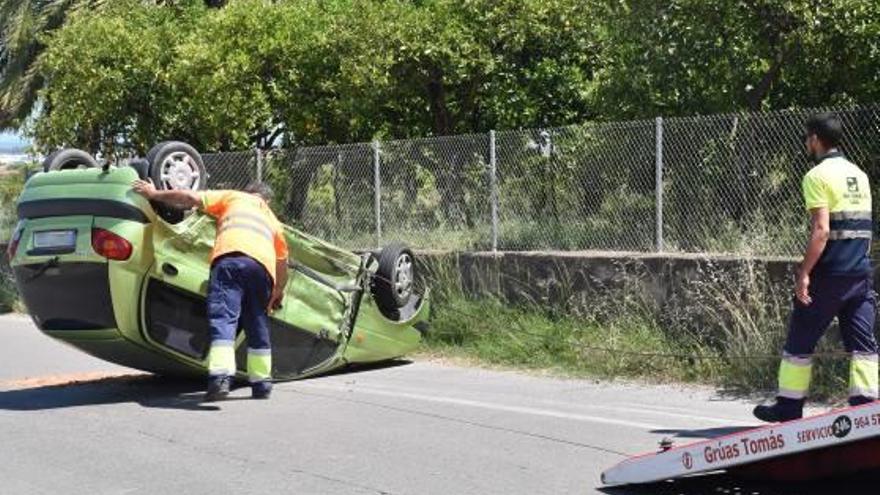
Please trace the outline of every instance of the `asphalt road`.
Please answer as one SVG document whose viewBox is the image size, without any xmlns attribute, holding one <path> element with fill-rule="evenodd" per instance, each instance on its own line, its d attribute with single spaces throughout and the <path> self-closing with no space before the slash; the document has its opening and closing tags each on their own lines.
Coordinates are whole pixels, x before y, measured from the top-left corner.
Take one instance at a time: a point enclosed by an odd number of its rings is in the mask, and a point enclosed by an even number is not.
<svg viewBox="0 0 880 495">
<path fill-rule="evenodd" d="M 720 398 L 710 389 L 568 380 L 450 366 L 432 362 L 406 361 L 277 385 L 271 401 L 251 401 L 247 387 L 233 391 L 231 400 L 214 405 L 200 402 L 202 383 L 161 379 L 99 361 L 44 336 L 23 316 L 0 316 L 0 494 L 309 494 L 568 494 L 827 493 L 822 486 L 757 485 L 719 475 L 636 487 L 601 488 L 599 474 L 628 455 L 654 450 L 661 437 L 674 437 L 679 443 L 715 435 L 754 423 L 748 403 Z M 864 481 L 851 487 L 833 484 L 834 492 L 862 489 Z"/>
</svg>

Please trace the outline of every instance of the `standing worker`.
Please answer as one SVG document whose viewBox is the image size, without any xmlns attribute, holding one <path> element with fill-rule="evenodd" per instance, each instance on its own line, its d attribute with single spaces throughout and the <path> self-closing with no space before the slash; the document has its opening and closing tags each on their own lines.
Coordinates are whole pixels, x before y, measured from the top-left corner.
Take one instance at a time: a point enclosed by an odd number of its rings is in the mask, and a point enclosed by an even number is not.
<svg viewBox="0 0 880 495">
<path fill-rule="evenodd" d="M 267 203 L 271 197 L 271 189 L 265 184 L 255 183 L 246 187 L 244 192 L 228 190 L 199 192 L 180 190 L 159 191 L 149 181 L 137 180 L 133 184 L 133 190 L 150 200 L 154 200 L 175 208 L 186 209 L 197 207 L 217 219 L 217 232 L 211 257 L 211 267 L 207 301 L 207 313 L 211 335 L 211 343 L 208 358 L 209 379 L 205 399 L 211 401 L 223 399 L 229 394 L 232 379 L 236 370 L 234 342 L 239 322 L 244 328 L 248 340 L 247 369 L 253 398 L 268 399 L 271 392 L 271 349 L 267 313 L 280 307 L 287 279 L 288 249 L 280 223 L 272 212 Z"/>
<path fill-rule="evenodd" d="M 777 396 L 774 405 L 758 405 L 753 414 L 762 421 L 777 422 L 801 418 L 811 379 L 812 354 L 819 340 L 835 316 L 838 320 L 845 349 L 850 355 L 849 404 L 855 406 L 876 400 L 878 396 L 878 349 L 874 333 L 875 311 L 875 298 L 869 254 L 872 235 L 872 204 L 868 178 L 862 170 L 846 159 L 838 149 L 842 136 L 841 122 L 832 114 L 824 113 L 813 116 L 806 122 L 804 139 L 807 152 L 816 164 L 803 178 L 802 187 L 806 206 L 811 215 L 811 233 L 806 251 L 796 275 L 795 294 L 787 337 L 779 370 Z"/>
</svg>

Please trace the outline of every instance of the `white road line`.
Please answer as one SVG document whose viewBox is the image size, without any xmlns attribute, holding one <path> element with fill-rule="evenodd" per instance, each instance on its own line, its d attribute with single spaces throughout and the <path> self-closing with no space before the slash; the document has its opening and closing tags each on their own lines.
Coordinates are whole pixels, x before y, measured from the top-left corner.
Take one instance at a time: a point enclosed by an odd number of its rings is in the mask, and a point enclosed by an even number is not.
<svg viewBox="0 0 880 495">
<path fill-rule="evenodd" d="M 558 401 L 550 399 L 535 399 L 542 404 L 566 407 L 583 410 L 597 410 L 610 411 L 632 415 L 671 417 L 732 427 L 745 426 L 754 426 L 741 419 L 735 419 L 719 417 L 713 417 L 684 413 L 682 409 L 657 406 L 650 406 L 628 403 L 609 405 L 586 404 Z M 393 386 L 372 383 L 367 385 L 358 383 L 357 387 L 364 387 L 407 394 L 412 394 L 411 389 Z"/>
<path fill-rule="evenodd" d="M 741 420 L 730 419 L 672 412 L 658 410 L 647 407 L 639 406 L 635 407 L 619 406 L 583 405 L 575 405 L 572 407 L 583 408 L 598 409 L 618 412 L 628 414 L 654 416 L 662 416 L 710 423 L 727 426 L 749 426 L 749 424 Z"/>
<path fill-rule="evenodd" d="M 355 387 L 349 386 L 298 382 L 297 386 L 308 388 L 346 392 L 352 392 L 398 398 L 403 398 L 428 402 L 450 404 L 499 411 L 572 420 L 577 421 L 623 426 L 647 430 L 671 429 L 669 425 L 662 425 L 596 416 L 564 412 L 556 410 L 506 405 L 495 403 L 439 396 L 433 396 L 376 389 L 359 385 Z"/>
<path fill-rule="evenodd" d="M 612 408 L 622 411 L 637 411 L 643 414 L 651 414 L 682 418 L 708 422 L 732 427 L 743 426 L 755 426 L 754 422 L 741 418 L 737 419 L 714 416 L 713 417 L 683 413 L 679 412 L 672 412 L 677 409 L 667 408 L 665 409 L 654 406 L 637 405 L 629 406 L 626 405 Z"/>
<path fill-rule="evenodd" d="M 690 415 L 685 412 L 690 410 L 684 407 L 669 406 L 654 404 L 649 405 L 634 403 L 623 403 L 623 407 L 643 407 L 659 413 L 676 414 L 680 414 L 697 418 L 713 419 L 717 421 L 724 421 L 728 423 L 733 422 L 751 424 L 748 422 L 753 420 L 750 415 L 751 408 L 748 404 L 738 403 L 734 403 L 743 407 L 743 410 L 747 410 L 749 413 L 746 418 L 737 418 L 739 419 L 719 416 L 707 417 L 696 415 Z"/>
<path fill-rule="evenodd" d="M 738 424 L 730 424 L 730 426 L 756 426 L 757 421 L 749 416 L 745 419 L 741 418 L 739 419 L 723 418 L 719 416 L 714 419 L 724 419 L 728 423 L 740 423 Z M 659 412 L 664 411 L 686 411 L 684 407 L 653 405 L 648 406 L 638 406 L 641 407 L 645 407 Z M 804 410 L 804 416 L 819 414 L 828 410 L 828 408 L 826 408 L 807 406 Z M 750 413 L 755 404 L 741 403 L 737 403 Z M 638 405 L 632 403 L 626 404 L 634 407 Z"/>
</svg>

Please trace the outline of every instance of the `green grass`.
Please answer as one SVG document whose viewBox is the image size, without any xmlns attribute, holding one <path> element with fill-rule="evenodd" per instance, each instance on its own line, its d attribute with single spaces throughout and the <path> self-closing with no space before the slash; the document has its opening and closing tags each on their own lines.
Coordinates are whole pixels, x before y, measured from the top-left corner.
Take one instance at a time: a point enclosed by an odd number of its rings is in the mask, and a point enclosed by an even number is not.
<svg viewBox="0 0 880 495">
<path fill-rule="evenodd" d="M 560 295 L 561 304 L 549 305 L 537 301 L 512 304 L 504 301 L 488 289 L 482 289 L 476 294 L 467 292 L 454 257 L 432 258 L 425 266 L 425 283 L 431 286 L 433 300 L 432 327 L 425 342 L 425 352 L 438 356 L 463 358 L 487 364 L 535 370 L 545 370 L 568 376 L 612 378 L 622 377 L 666 381 L 700 381 L 707 371 L 705 362 L 694 362 L 689 355 L 706 351 L 685 336 L 664 331 L 641 295 L 634 287 L 625 289 L 616 297 L 582 300 L 573 293 Z"/>
<path fill-rule="evenodd" d="M 17 222 L 17 217 L 15 209 L 15 204 L 20 194 L 24 184 L 27 170 L 26 168 L 13 169 L 11 173 L 0 166 L 0 172 L 4 172 L 0 177 L 0 242 L 4 242 L 8 240 L 14 227 Z"/>
<path fill-rule="evenodd" d="M 24 168 L 12 173 L 6 173 L 0 176 L 0 244 L 5 244 L 9 239 L 17 221 L 15 203 L 24 184 L 25 172 Z M 19 310 L 21 306 L 14 282 L 10 273 L 0 270 L 0 314 L 7 313 L 15 310 Z M 6 256 L 5 252 L 0 252 L 0 256 Z"/>
<path fill-rule="evenodd" d="M 8 273 L 0 271 L 0 314 L 4 314 L 21 309 L 18 295 L 13 281 Z"/>
<path fill-rule="evenodd" d="M 544 370 L 568 376 L 611 378 L 636 378 L 661 381 L 698 381 L 702 367 L 697 363 L 687 363 L 687 358 L 656 358 L 639 355 L 660 353 L 681 354 L 682 344 L 657 329 L 652 322 L 633 318 L 626 318 L 611 324 L 602 325 L 572 317 L 560 317 L 532 309 L 512 308 L 492 299 L 470 300 L 462 297 L 450 299 L 435 305 L 432 330 L 428 336 L 425 348 L 430 354 L 470 358 L 488 364 L 535 370 Z M 626 349 L 628 353 L 607 352 L 606 349 Z"/>
<path fill-rule="evenodd" d="M 640 379 L 656 382 L 693 382 L 717 386 L 720 391 L 738 396 L 774 393 L 780 350 L 785 337 L 791 288 L 786 284 L 774 283 L 760 263 L 745 260 L 735 269 L 708 266 L 661 307 L 646 298 L 644 272 L 635 269 L 618 289 L 606 291 L 599 297 L 575 293 L 561 295 L 554 304 L 521 303 L 512 305 L 487 290 L 476 294 L 464 291 L 453 257 L 428 265 L 426 281 L 434 291 L 432 330 L 425 341 L 424 352 L 434 356 L 461 358 L 486 365 L 545 371 L 565 376 Z M 816 358 L 811 399 L 836 402 L 845 398 L 847 389 L 848 357 L 842 354 Z M 820 344 L 819 353 L 842 351 L 838 330 L 833 326 Z"/>
</svg>

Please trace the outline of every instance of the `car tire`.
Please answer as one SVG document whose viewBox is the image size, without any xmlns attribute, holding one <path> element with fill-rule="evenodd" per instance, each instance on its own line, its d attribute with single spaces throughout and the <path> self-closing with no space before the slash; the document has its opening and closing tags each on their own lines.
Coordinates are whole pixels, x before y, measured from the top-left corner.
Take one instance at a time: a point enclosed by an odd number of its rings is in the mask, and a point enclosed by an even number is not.
<svg viewBox="0 0 880 495">
<path fill-rule="evenodd" d="M 206 188 L 207 174 L 202 157 L 193 147 L 186 143 L 178 141 L 165 141 L 157 144 L 150 149 L 145 157 L 147 169 L 146 177 L 151 179 L 157 189 L 162 190 L 202 190 Z M 171 224 L 176 224 L 182 221 L 187 216 L 185 212 L 154 201 L 153 206 L 159 217 Z"/>
<path fill-rule="evenodd" d="M 72 148 L 67 148 L 54 151 L 45 158 L 43 162 L 43 170 L 47 172 L 57 170 L 65 170 L 81 168 L 96 168 L 99 166 L 96 160 L 89 154 L 83 150 Z"/>
<path fill-rule="evenodd" d="M 411 250 L 402 244 L 397 243 L 384 247 L 378 255 L 378 267 L 371 284 L 372 293 L 381 311 L 386 314 L 396 314 L 398 310 L 407 304 L 414 293 L 414 256 Z"/>
<path fill-rule="evenodd" d="M 129 167 L 135 170 L 139 178 L 143 180 L 147 180 L 150 177 L 149 172 L 150 166 L 149 161 L 143 158 L 136 158 L 129 161 Z"/>
<path fill-rule="evenodd" d="M 149 164 L 149 175 L 158 190 L 201 190 L 206 189 L 207 175 L 206 169 L 201 155 L 189 144 L 177 141 L 164 141 L 151 148 L 147 154 L 146 159 Z"/>
</svg>

